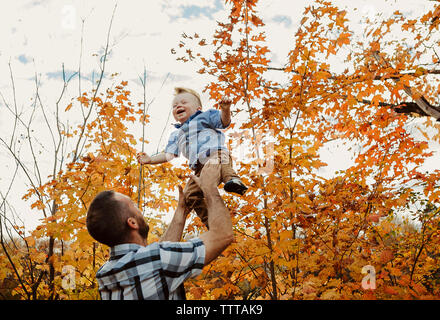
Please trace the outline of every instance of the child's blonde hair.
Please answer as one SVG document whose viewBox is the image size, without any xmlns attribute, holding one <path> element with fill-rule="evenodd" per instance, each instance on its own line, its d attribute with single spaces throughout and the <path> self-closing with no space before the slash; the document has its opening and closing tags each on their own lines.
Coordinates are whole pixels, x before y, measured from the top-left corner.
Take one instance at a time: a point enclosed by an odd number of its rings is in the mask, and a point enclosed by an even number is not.
<svg viewBox="0 0 440 320">
<path fill-rule="evenodd" d="M 177 95 L 183 93 L 189 93 L 196 97 L 198 102 L 199 106 L 202 107 L 201 99 L 199 94 L 194 90 L 189 88 L 181 87 L 177 87 L 174 89 L 175 91 L 174 95 Z"/>
</svg>

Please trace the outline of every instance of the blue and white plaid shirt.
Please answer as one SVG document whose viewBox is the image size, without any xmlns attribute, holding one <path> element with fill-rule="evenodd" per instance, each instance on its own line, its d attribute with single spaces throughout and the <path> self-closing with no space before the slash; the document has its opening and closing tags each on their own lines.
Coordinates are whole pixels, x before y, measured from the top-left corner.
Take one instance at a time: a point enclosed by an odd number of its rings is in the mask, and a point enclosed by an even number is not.
<svg viewBox="0 0 440 320">
<path fill-rule="evenodd" d="M 225 138 L 224 133 L 217 129 L 222 129 L 227 128 L 222 124 L 220 111 L 214 109 L 210 109 L 204 112 L 198 111 L 190 116 L 188 120 L 182 124 L 176 124 L 174 125 L 178 130 L 172 132 L 169 138 L 168 143 L 165 149 L 165 153 L 170 153 L 178 156 L 181 154 L 188 159 L 190 168 L 194 170 L 196 168 L 198 159 L 203 164 L 207 159 L 211 153 L 217 150 L 228 150 L 225 146 Z"/>
<path fill-rule="evenodd" d="M 156 242 L 145 246 L 129 243 L 117 245 L 110 248 L 110 259 L 98 271 L 96 275 L 102 300 L 185 300 L 185 293 L 183 284 L 186 279 L 199 275 L 204 265 L 205 255 L 205 247 L 201 239 L 196 238 L 185 242 Z"/>
</svg>

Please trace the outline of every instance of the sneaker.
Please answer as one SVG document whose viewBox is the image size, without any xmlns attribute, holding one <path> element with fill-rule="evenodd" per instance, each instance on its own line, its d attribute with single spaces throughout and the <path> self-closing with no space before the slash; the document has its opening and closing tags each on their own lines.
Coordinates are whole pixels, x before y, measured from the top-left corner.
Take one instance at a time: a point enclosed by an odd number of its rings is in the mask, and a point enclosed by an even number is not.
<svg viewBox="0 0 440 320">
<path fill-rule="evenodd" d="M 237 178 L 234 178 L 225 183 L 224 188 L 225 191 L 230 192 L 236 193 L 240 195 L 244 195 L 248 188 Z"/>
</svg>

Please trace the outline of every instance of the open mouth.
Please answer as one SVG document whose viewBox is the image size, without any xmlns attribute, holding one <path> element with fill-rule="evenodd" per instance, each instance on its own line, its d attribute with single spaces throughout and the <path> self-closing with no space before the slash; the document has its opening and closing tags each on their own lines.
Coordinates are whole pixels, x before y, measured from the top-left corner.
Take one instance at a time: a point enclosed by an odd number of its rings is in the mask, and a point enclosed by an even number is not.
<svg viewBox="0 0 440 320">
<path fill-rule="evenodd" d="M 186 111 L 184 109 L 180 109 L 178 110 L 177 110 L 176 114 L 180 114 Z"/>
</svg>

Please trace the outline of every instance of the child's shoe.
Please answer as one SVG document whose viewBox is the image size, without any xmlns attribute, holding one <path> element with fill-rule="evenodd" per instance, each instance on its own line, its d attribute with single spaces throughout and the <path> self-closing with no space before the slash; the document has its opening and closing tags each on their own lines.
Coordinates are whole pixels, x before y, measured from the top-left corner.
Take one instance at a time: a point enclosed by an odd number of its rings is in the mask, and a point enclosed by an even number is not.
<svg viewBox="0 0 440 320">
<path fill-rule="evenodd" d="M 233 178 L 225 183 L 224 188 L 225 191 L 230 192 L 236 193 L 240 195 L 244 195 L 248 188 L 241 182 L 241 180 L 237 178 Z"/>
</svg>

